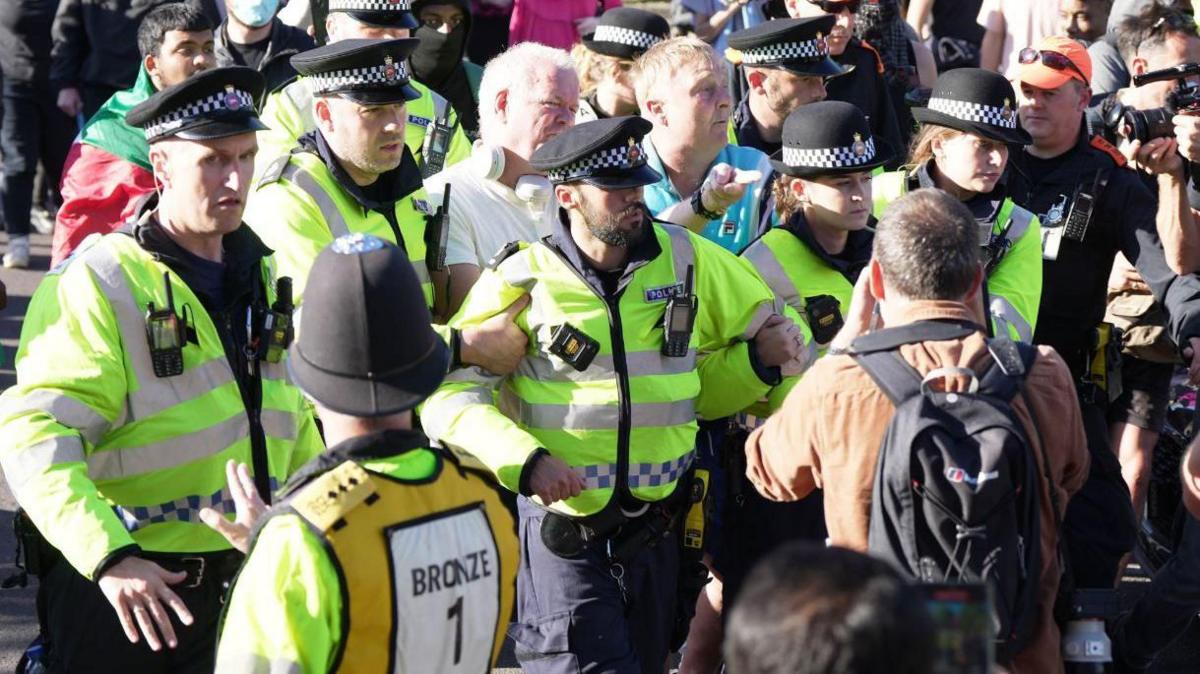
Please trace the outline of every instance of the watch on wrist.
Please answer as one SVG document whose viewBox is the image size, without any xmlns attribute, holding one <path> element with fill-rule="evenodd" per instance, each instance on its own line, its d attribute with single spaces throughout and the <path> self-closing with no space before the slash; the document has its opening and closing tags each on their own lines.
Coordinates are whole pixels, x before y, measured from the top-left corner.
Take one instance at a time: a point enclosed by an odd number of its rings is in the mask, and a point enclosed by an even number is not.
<svg viewBox="0 0 1200 674">
<path fill-rule="evenodd" d="M 693 193 L 690 199 L 690 205 L 694 213 L 703 217 L 707 220 L 716 220 L 721 218 L 726 214 L 723 212 L 714 212 L 707 209 L 703 204 L 702 198 L 703 188 L 699 188 Z"/>
</svg>

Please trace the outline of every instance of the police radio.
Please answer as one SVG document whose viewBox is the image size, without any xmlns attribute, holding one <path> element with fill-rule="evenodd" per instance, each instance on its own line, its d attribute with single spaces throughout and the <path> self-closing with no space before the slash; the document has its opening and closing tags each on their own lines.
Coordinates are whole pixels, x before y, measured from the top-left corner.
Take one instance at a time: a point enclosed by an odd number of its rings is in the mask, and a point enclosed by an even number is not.
<svg viewBox="0 0 1200 674">
<path fill-rule="evenodd" d="M 441 171 L 444 166 L 452 134 L 453 128 L 449 123 L 449 117 L 451 106 L 447 104 L 441 115 L 436 116 L 426 127 L 426 131 L 422 146 L 422 153 L 423 163 L 421 169 L 422 179 L 427 178 Z"/>
<path fill-rule="evenodd" d="M 166 305 L 161 309 L 156 309 L 153 302 L 147 303 L 146 332 L 153 369 L 156 377 L 163 378 L 177 376 L 183 373 L 183 360 L 182 349 L 187 340 L 187 317 L 176 314 L 169 272 L 164 272 L 164 281 L 166 292 Z"/>
<path fill-rule="evenodd" d="M 276 299 L 264 318 L 262 335 L 264 339 L 260 353 L 263 360 L 272 363 L 280 363 L 293 338 L 294 330 L 292 318 L 294 309 L 291 278 L 285 276 L 276 280 Z"/>
<path fill-rule="evenodd" d="M 697 299 L 693 293 L 693 265 L 688 265 L 685 275 L 685 280 L 682 292 L 675 293 L 667 303 L 664 319 L 664 339 L 661 354 L 668 357 L 684 357 L 688 354 L 690 341 L 697 311 Z"/>
<path fill-rule="evenodd" d="M 1065 220 L 1063 231 L 1063 238 L 1077 242 L 1083 242 L 1091 220 L 1096 199 L 1106 186 L 1108 178 L 1104 171 L 1100 171 L 1096 176 L 1089 191 L 1080 185 L 1070 206 L 1070 210 Z"/>
<path fill-rule="evenodd" d="M 449 229 L 449 217 L 448 213 L 452 184 L 446 183 L 442 203 L 432 215 L 426 216 L 425 240 L 426 248 L 426 266 L 429 271 L 441 271 L 445 269 Z"/>
</svg>

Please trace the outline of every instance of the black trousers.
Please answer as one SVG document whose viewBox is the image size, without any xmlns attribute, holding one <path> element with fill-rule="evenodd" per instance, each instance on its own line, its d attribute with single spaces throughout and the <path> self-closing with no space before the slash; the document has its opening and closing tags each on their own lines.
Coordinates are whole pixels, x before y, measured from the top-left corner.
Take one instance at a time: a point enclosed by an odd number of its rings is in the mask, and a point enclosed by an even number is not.
<svg viewBox="0 0 1200 674">
<path fill-rule="evenodd" d="M 578 674 L 582 672 L 613 674 L 660 674 L 664 671 L 674 617 L 679 561 L 679 539 L 674 533 L 660 541 L 654 548 L 642 551 L 618 572 L 609 564 L 603 542 L 590 544 L 576 558 L 564 559 L 549 551 L 541 541 L 540 528 L 545 513 L 525 497 L 518 498 L 521 557 L 517 581 L 517 619 L 508 630 L 516 645 L 515 652 L 525 674 Z"/>
<path fill-rule="evenodd" d="M 1076 588 L 1113 588 L 1121 558 L 1132 550 L 1136 541 L 1136 521 L 1127 484 L 1122 477 L 1120 463 L 1112 448 L 1105 406 L 1081 400 L 1081 412 L 1091 461 L 1087 480 L 1079 492 L 1074 495 L 1067 506 L 1063 527 L 1069 565 Z"/>
<path fill-rule="evenodd" d="M 1116 633 L 1114 647 L 1118 656 L 1131 666 L 1146 667 L 1160 653 L 1185 632 L 1194 616 L 1200 611 L 1200 521 L 1187 514 L 1181 543 L 1170 561 L 1159 570 L 1146 593 L 1135 602 L 1130 613 L 1120 624 Z"/>
<path fill-rule="evenodd" d="M 136 644 L 130 643 L 125 635 L 116 612 L 96 583 L 86 579 L 61 559 L 40 582 L 39 595 L 50 643 L 49 674 L 113 674 L 135 672 L 142 674 L 209 674 L 213 673 L 218 622 L 223 602 L 224 584 L 214 571 L 209 572 L 198 587 L 188 588 L 179 585 L 172 587 L 192 614 L 194 622 L 185 627 L 168 608 L 178 641 L 176 649 L 165 648 L 157 653 L 150 649 L 143 634 Z M 206 566 L 211 570 L 218 568 L 230 553 L 205 558 L 215 560 Z"/>
<path fill-rule="evenodd" d="M 76 124 L 56 107 L 56 95 L 46 81 L 24 81 L 5 78 L 3 84 L 3 122 L 0 128 L 0 151 L 3 155 L 3 177 L 0 181 L 0 203 L 7 232 L 11 235 L 27 235 L 30 230 L 30 212 L 33 203 L 35 175 L 40 160 L 46 171 L 45 180 L 56 194 L 64 162 L 76 130 Z"/>
</svg>

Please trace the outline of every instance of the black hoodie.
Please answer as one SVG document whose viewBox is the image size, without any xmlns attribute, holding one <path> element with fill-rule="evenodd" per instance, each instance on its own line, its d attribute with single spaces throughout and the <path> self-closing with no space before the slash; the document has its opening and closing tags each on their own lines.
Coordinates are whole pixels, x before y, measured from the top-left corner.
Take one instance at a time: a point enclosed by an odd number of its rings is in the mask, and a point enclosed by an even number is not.
<svg viewBox="0 0 1200 674">
<path fill-rule="evenodd" d="M 447 34 L 423 25 L 416 29 L 413 35 L 421 40 L 420 44 L 410 58 L 416 80 L 443 96 L 453 107 L 464 131 L 471 138 L 477 137 L 479 124 L 477 92 L 480 66 L 463 61 L 471 25 L 470 3 L 465 0 L 417 0 L 412 3 L 412 13 L 419 18 L 422 7 L 433 5 L 450 5 L 462 10 L 464 17 L 463 23 Z"/>
</svg>

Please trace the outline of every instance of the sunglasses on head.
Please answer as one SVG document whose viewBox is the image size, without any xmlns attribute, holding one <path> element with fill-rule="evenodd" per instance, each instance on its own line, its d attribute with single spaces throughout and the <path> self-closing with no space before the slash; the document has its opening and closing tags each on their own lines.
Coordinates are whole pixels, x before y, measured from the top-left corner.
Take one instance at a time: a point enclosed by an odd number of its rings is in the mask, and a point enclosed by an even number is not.
<svg viewBox="0 0 1200 674">
<path fill-rule="evenodd" d="M 1066 56 L 1060 53 L 1051 51 L 1041 51 L 1027 46 L 1019 52 L 1018 59 L 1021 64 L 1032 64 L 1040 61 L 1044 65 L 1055 70 L 1070 70 L 1078 74 L 1082 80 L 1086 83 L 1088 79 L 1075 63 Z"/>
<path fill-rule="evenodd" d="M 806 0 L 811 4 L 819 7 L 825 12 L 831 14 L 839 14 L 843 11 L 848 11 L 851 13 L 856 13 L 861 5 L 862 0 Z"/>
</svg>

